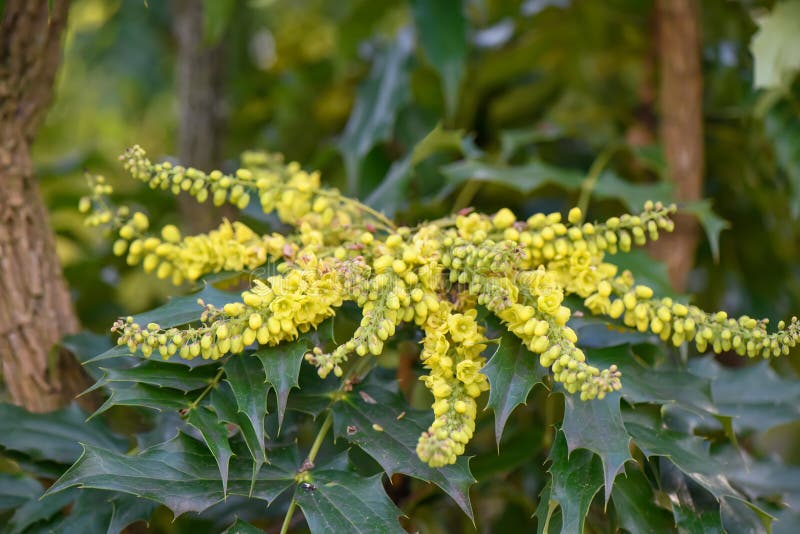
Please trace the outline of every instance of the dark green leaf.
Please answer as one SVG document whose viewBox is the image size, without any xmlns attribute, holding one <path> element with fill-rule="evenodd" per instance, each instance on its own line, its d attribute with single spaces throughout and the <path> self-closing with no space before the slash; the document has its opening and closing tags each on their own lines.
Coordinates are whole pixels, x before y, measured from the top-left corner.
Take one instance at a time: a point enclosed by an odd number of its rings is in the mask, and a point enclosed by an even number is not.
<svg viewBox="0 0 800 534">
<path fill-rule="evenodd" d="M 18 507 L 25 502 L 29 500 L 38 498 L 43 491 L 42 485 L 35 479 L 26 475 L 20 474 L 14 474 L 0 473 L 0 511 Z"/>
<path fill-rule="evenodd" d="M 308 352 L 308 346 L 304 337 L 294 342 L 281 344 L 270 348 L 263 348 L 254 354 L 262 363 L 267 383 L 275 390 L 277 401 L 277 410 L 279 425 L 282 425 L 286 406 L 290 390 L 299 386 L 298 378 L 305 353 Z"/>
<path fill-rule="evenodd" d="M 421 45 L 429 61 L 437 71 L 442 81 L 446 107 L 448 115 L 452 116 L 456 108 L 460 83 L 463 76 L 468 49 L 467 42 L 467 24 L 461 0 L 412 0 L 412 10 Z"/>
<path fill-rule="evenodd" d="M 189 411 L 187 422 L 199 430 L 207 446 L 217 462 L 223 489 L 223 494 L 227 494 L 227 485 L 229 465 L 232 453 L 228 439 L 226 424 L 218 420 L 217 416 L 204 406 L 200 406 Z"/>
<path fill-rule="evenodd" d="M 408 61 L 413 48 L 413 38 L 409 30 L 401 30 L 393 44 L 382 54 L 376 58 L 369 76 L 359 88 L 354 106 L 339 145 L 344 161 L 348 178 L 349 189 L 354 193 L 359 182 L 359 170 L 361 161 L 376 143 L 390 138 L 398 110 L 408 100 Z"/>
<path fill-rule="evenodd" d="M 113 388 L 109 397 L 91 417 L 93 418 L 106 411 L 113 406 L 131 406 L 149 408 L 160 412 L 164 410 L 180 410 L 188 407 L 191 401 L 182 391 L 134 383 Z"/>
<path fill-rule="evenodd" d="M 366 478 L 349 471 L 331 470 L 311 470 L 311 482 L 298 484 L 294 497 L 303 512 L 312 533 L 345 532 L 351 533 L 362 532 L 405 532 L 400 526 L 398 519 L 402 512 L 394 505 L 384 492 L 381 474 Z"/>
<path fill-rule="evenodd" d="M 11 517 L 7 526 L 10 534 L 17 534 L 22 532 L 32 525 L 40 521 L 48 519 L 52 517 L 65 507 L 73 502 L 79 493 L 79 490 L 72 489 L 53 495 L 46 495 L 40 498 L 30 500 L 18 508 Z"/>
<path fill-rule="evenodd" d="M 525 193 L 529 193 L 545 185 L 557 185 L 569 190 L 573 190 L 579 188 L 584 178 L 583 172 L 560 168 L 538 161 L 533 161 L 524 165 L 509 167 L 496 165 L 475 160 L 464 160 L 443 167 L 442 172 L 450 183 L 458 184 L 471 180 L 485 181 L 504 185 Z"/>
<path fill-rule="evenodd" d="M 682 206 L 681 211 L 689 213 L 695 216 L 705 231 L 713 257 L 715 261 L 719 261 L 719 243 L 720 233 L 724 230 L 730 228 L 730 224 L 715 213 L 712 208 L 711 201 L 707 199 L 694 202 Z"/>
<path fill-rule="evenodd" d="M 194 368 L 179 366 L 151 360 L 130 368 L 101 368 L 104 374 L 88 391 L 104 387 L 113 382 L 130 382 L 178 390 L 188 392 L 206 387 L 216 373 L 216 369 L 207 366 Z"/>
<path fill-rule="evenodd" d="M 628 460 L 632 460 L 629 449 L 630 438 L 624 426 L 620 410 L 620 394 L 615 392 L 600 400 L 582 401 L 575 395 L 565 394 L 565 410 L 562 428 L 570 453 L 579 448 L 586 449 L 596 453 L 602 461 L 604 470 L 605 498 L 607 502 L 610 497 L 615 478 Z"/>
<path fill-rule="evenodd" d="M 146 450 L 135 456 L 127 456 L 106 449 L 85 445 L 83 455 L 45 494 L 52 495 L 73 486 L 123 492 L 153 500 L 167 506 L 177 515 L 191 511 L 200 512 L 224 499 L 218 465 L 206 446 L 184 434 L 180 433 L 171 440 Z M 300 461 L 296 446 L 273 451 L 270 464 L 261 468 L 257 474 L 251 497 L 270 502 L 294 483 L 294 477 Z M 230 465 L 228 487 L 229 493 L 248 496 L 251 492 L 251 462 L 247 460 L 233 460 Z"/>
<path fill-rule="evenodd" d="M 263 530 L 248 523 L 238 518 L 225 532 L 225 534 L 263 534 Z"/>
<path fill-rule="evenodd" d="M 766 360 L 743 368 L 724 368 L 711 357 L 699 359 L 695 359 L 690 362 L 691 371 L 710 380 L 712 397 L 717 408 L 722 413 L 733 417 L 733 425 L 737 432 L 748 431 L 764 431 L 779 425 L 794 421 L 800 420 L 800 383 L 777 375 Z"/>
<path fill-rule="evenodd" d="M 652 368 L 647 366 L 636 357 L 628 345 L 587 351 L 587 360 L 598 367 L 606 367 L 612 364 L 617 364 L 622 373 L 622 397 L 633 403 L 648 403 L 673 404 L 703 414 L 718 412 L 711 399 L 711 387 L 708 380 L 684 371 L 663 366 Z"/>
<path fill-rule="evenodd" d="M 486 407 L 491 407 L 495 414 L 495 436 L 498 447 L 507 420 L 511 413 L 518 405 L 526 403 L 528 395 L 534 385 L 540 382 L 546 371 L 542 369 L 538 362 L 538 357 L 527 349 L 517 337 L 507 332 L 502 337 L 496 352 L 483 368 L 481 372 L 487 376 L 490 384 L 489 399 Z"/>
<path fill-rule="evenodd" d="M 265 372 L 260 360 L 250 355 L 240 355 L 230 358 L 224 365 L 226 380 L 230 386 L 237 404 L 237 411 L 246 417 L 245 423 L 250 425 L 261 450 L 265 448 L 265 432 L 264 421 L 267 411 L 267 389 L 265 385 Z"/>
<path fill-rule="evenodd" d="M 565 137 L 564 131 L 557 127 L 549 124 L 546 124 L 527 129 L 505 130 L 500 133 L 501 151 L 501 161 L 507 161 L 513 157 L 519 149 L 536 143 L 557 140 Z"/>
<path fill-rule="evenodd" d="M 551 477 L 551 489 L 550 500 L 561 508 L 562 516 L 562 532 L 575 533 L 583 532 L 585 518 L 593 499 L 603 485 L 603 469 L 601 460 L 593 453 L 587 450 L 581 449 L 569 454 L 566 439 L 560 430 L 556 435 L 549 458 L 553 462 L 549 470 Z"/>
<path fill-rule="evenodd" d="M 158 506 L 149 500 L 126 494 L 119 493 L 113 495 L 109 500 L 113 508 L 112 516 L 107 529 L 107 534 L 115 534 L 121 532 L 128 526 L 138 521 L 148 520 Z"/>
<path fill-rule="evenodd" d="M 47 525 L 47 531 L 69 534 L 99 533 L 116 534 L 124 530 L 128 525 L 141 521 L 147 521 L 158 506 L 153 502 L 130 495 L 103 491 L 85 489 L 77 492 L 77 496 L 70 508 L 69 513 L 55 522 Z"/>
<path fill-rule="evenodd" d="M 637 468 L 630 466 L 626 470 L 624 476 L 620 476 L 615 482 L 611 498 L 621 527 L 630 532 L 646 534 L 646 533 L 659 534 L 675 531 L 674 520 L 668 511 L 658 506 L 651 486 L 644 474 Z"/>
<path fill-rule="evenodd" d="M 0 447 L 24 453 L 34 460 L 46 460 L 66 464 L 74 462 L 81 453 L 80 443 L 118 450 L 125 450 L 128 441 L 112 433 L 103 422 L 96 420 L 86 422 L 87 414 L 74 405 L 59 411 L 41 414 L 28 412 L 22 408 L 8 404 L 0 404 Z"/>
<path fill-rule="evenodd" d="M 537 534 L 548 534 L 551 532 L 561 532 L 561 516 L 557 502 L 552 499 L 552 481 L 548 480 L 540 494 L 537 508 L 534 515 L 537 519 Z"/>
<path fill-rule="evenodd" d="M 144 313 L 133 316 L 134 322 L 141 325 L 146 325 L 151 322 L 158 324 L 163 328 L 175 327 L 199 320 L 204 308 L 198 304 L 198 299 L 202 299 L 204 303 L 220 307 L 227 303 L 240 300 L 242 296 L 238 293 L 221 291 L 208 284 L 202 291 L 186 296 L 170 298 L 165 305 Z"/>
<path fill-rule="evenodd" d="M 679 532 L 711 534 L 722 534 L 724 531 L 719 511 L 711 510 L 695 510 L 687 506 L 673 506 L 673 513 Z"/>
<path fill-rule="evenodd" d="M 236 400 L 230 386 L 226 383 L 222 383 L 212 391 L 210 397 L 210 404 L 216 413 L 219 420 L 227 422 L 237 426 L 240 430 L 242 435 L 249 450 L 254 464 L 253 466 L 254 474 L 266 460 L 264 449 L 260 443 L 251 423 L 248 420 L 245 414 L 239 412 Z"/>
<path fill-rule="evenodd" d="M 629 211 L 634 213 L 639 212 L 648 200 L 668 203 L 672 201 L 672 185 L 667 182 L 641 183 L 634 183 L 623 179 L 612 171 L 606 170 L 600 176 L 592 192 L 594 198 L 620 200 Z"/>
<path fill-rule="evenodd" d="M 379 463 L 388 476 L 401 473 L 435 484 L 448 493 L 468 516 L 473 517 L 469 496 L 469 488 L 475 481 L 470 472 L 468 459 L 461 457 L 456 464 L 437 469 L 430 467 L 417 458 L 416 447 L 420 434 L 427 429 L 432 421 L 429 411 L 414 410 L 408 406 L 401 396 L 376 385 L 362 384 L 357 386 L 342 399 L 331 407 L 335 418 L 333 426 L 336 438 L 343 438 L 360 447 Z M 381 430 L 373 428 L 376 423 Z"/>
</svg>

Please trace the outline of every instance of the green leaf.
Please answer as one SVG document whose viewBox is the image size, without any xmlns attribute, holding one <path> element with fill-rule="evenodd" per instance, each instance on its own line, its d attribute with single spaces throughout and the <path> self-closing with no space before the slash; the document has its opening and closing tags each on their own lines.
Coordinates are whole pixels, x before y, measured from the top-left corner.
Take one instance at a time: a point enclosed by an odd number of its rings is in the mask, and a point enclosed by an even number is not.
<svg viewBox="0 0 800 534">
<path fill-rule="evenodd" d="M 147 520 L 153 513 L 157 507 L 155 503 L 135 496 L 119 493 L 113 495 L 109 500 L 113 510 L 110 522 L 107 529 L 107 534 L 113 534 L 121 532 L 128 526 L 138 521 Z"/>
<path fill-rule="evenodd" d="M 620 394 L 615 392 L 600 400 L 582 401 L 574 395 L 565 394 L 565 410 L 562 428 L 570 454 L 576 449 L 587 449 L 597 454 L 602 461 L 604 472 L 605 498 L 606 504 L 611 496 L 615 478 L 628 460 L 633 460 L 629 448 L 630 439 L 624 425 L 620 410 Z"/>
<path fill-rule="evenodd" d="M 776 3 L 769 14 L 756 20 L 759 27 L 758 31 L 753 35 L 750 47 L 755 61 L 755 71 L 754 82 L 756 88 L 787 86 L 800 67 L 800 34 L 797 30 L 797 22 L 800 18 L 800 0 L 786 0 Z"/>
<path fill-rule="evenodd" d="M 236 0 L 203 0 L 203 16 L 204 40 L 209 46 L 218 43 L 221 39 L 229 25 L 236 8 Z"/>
<path fill-rule="evenodd" d="M 352 533 L 363 532 L 404 533 L 397 519 L 402 513 L 387 496 L 382 485 L 382 474 L 366 478 L 349 471 L 333 470 L 311 470 L 311 482 L 299 484 L 295 491 L 294 498 L 302 510 L 312 533 L 345 532 Z"/>
<path fill-rule="evenodd" d="M 150 360 L 130 368 L 102 368 L 103 376 L 87 392 L 116 383 L 134 383 L 145 384 L 157 387 L 174 389 L 186 393 L 208 386 L 217 370 L 207 366 L 191 368 Z"/>
<path fill-rule="evenodd" d="M 187 423 L 199 430 L 205 442 L 216 461 L 218 466 L 223 489 L 223 494 L 227 494 L 227 486 L 229 465 L 232 454 L 227 431 L 226 424 L 218 420 L 217 416 L 207 408 L 202 405 L 189 411 L 187 419 Z"/>
<path fill-rule="evenodd" d="M 267 389 L 264 385 L 265 379 L 264 368 L 258 358 L 246 354 L 230 358 L 224 365 L 226 380 L 230 386 L 236 401 L 238 412 L 246 417 L 245 423 L 250 425 L 258 443 L 259 448 L 263 451 L 265 447 L 265 432 L 264 421 L 267 411 Z"/>
<path fill-rule="evenodd" d="M 389 477 L 398 472 L 437 485 L 447 493 L 472 520 L 473 514 L 469 498 L 469 488 L 475 481 L 470 472 L 468 458 L 459 458 L 456 464 L 436 469 L 425 464 L 417 457 L 416 448 L 419 435 L 431 425 L 432 417 L 429 411 L 411 409 L 400 395 L 373 384 L 360 384 L 339 401 L 332 405 L 334 434 L 337 439 L 342 438 L 358 446 L 378 462 Z"/>
<path fill-rule="evenodd" d="M 70 507 L 69 514 L 55 522 L 47 525 L 47 532 L 60 532 L 81 533 L 104 532 L 108 534 L 115 534 L 124 530 L 128 525 L 141 521 L 147 521 L 158 506 L 154 503 L 131 495 L 86 489 L 78 492 L 77 497 Z"/>
<path fill-rule="evenodd" d="M 673 513 L 679 532 L 711 534 L 722 534 L 724 531 L 719 511 L 711 510 L 695 510 L 688 506 L 673 506 Z"/>
<path fill-rule="evenodd" d="M 2 511 L 17 507 L 29 500 L 38 498 L 43 491 L 42 485 L 35 479 L 29 476 L 21 474 L 16 474 L 0 473 L 0 511 Z"/>
<path fill-rule="evenodd" d="M 189 406 L 191 399 L 181 391 L 142 384 L 132 383 L 132 384 L 113 388 L 109 397 L 90 417 L 94 418 L 114 406 L 129 406 L 147 408 L 161 412 L 165 410 L 181 410 Z"/>
<path fill-rule="evenodd" d="M 765 431 L 782 424 L 800 420 L 800 384 L 795 380 L 782 378 L 771 368 L 769 362 L 763 361 L 743 368 L 727 368 L 720 365 L 711 357 L 690 360 L 690 368 L 693 373 L 711 380 L 711 392 L 714 403 L 720 412 L 733 417 L 732 423 L 736 432 L 751 431 Z"/>
<path fill-rule="evenodd" d="M 663 366 L 651 367 L 646 365 L 634 355 L 629 345 L 600 349 L 586 349 L 587 361 L 601 368 L 615 363 L 622 372 L 622 397 L 633 403 L 645 403 L 672 404 L 701 414 L 718 413 L 711 398 L 711 386 L 709 380 L 678 369 Z"/>
<path fill-rule="evenodd" d="M 625 471 L 625 475 L 618 478 L 615 482 L 611 498 L 621 527 L 630 532 L 646 534 L 658 534 L 674 531 L 675 525 L 672 515 L 666 510 L 658 506 L 652 487 L 640 469 L 629 466 Z"/>
<path fill-rule="evenodd" d="M 30 500 L 15 510 L 7 525 L 9 534 L 18 534 L 24 531 L 30 526 L 40 521 L 48 519 L 55 515 L 66 506 L 72 503 L 78 495 L 78 490 L 71 489 L 54 495 L 45 495 L 40 498 Z"/>
<path fill-rule="evenodd" d="M 676 297 L 677 295 L 671 284 L 665 263 L 654 259 L 645 250 L 637 249 L 633 249 L 628 252 L 618 252 L 617 254 L 606 256 L 608 262 L 618 266 L 622 270 L 630 270 L 638 283 L 646 285 L 650 287 L 660 296 L 665 296 Z"/>
<path fill-rule="evenodd" d="M 263 530 L 257 527 L 238 518 L 237 518 L 233 524 L 225 531 L 225 534 L 263 534 Z"/>
<path fill-rule="evenodd" d="M 75 461 L 81 453 L 80 443 L 118 450 L 126 450 L 127 440 L 112 433 L 104 423 L 98 420 L 86 421 L 87 414 L 74 404 L 62 410 L 41 414 L 28 412 L 22 408 L 8 404 L 0 404 L 0 444 L 3 448 L 21 452 L 35 460 L 46 460 L 64 464 L 69 464 Z"/>
<path fill-rule="evenodd" d="M 361 85 L 358 90 L 355 103 L 339 144 L 339 149 L 342 154 L 347 172 L 349 191 L 355 194 L 359 181 L 360 163 L 376 143 L 390 139 L 399 108 L 407 101 L 410 93 L 408 89 L 409 78 L 408 73 L 409 58 L 413 48 L 413 38 L 408 29 L 399 31 L 394 43 L 375 59 L 370 75 Z"/>
<path fill-rule="evenodd" d="M 291 343 L 286 343 L 273 347 L 261 349 L 254 354 L 262 363 L 267 383 L 275 390 L 277 401 L 277 411 L 279 423 L 279 429 L 282 424 L 290 389 L 299 387 L 298 378 L 305 353 L 309 351 L 305 337 Z"/>
<path fill-rule="evenodd" d="M 205 445 L 180 432 L 175 438 L 146 450 L 135 456 L 129 456 L 95 446 L 84 446 L 84 452 L 78 460 L 44 495 L 52 495 L 74 486 L 123 492 L 159 502 L 170 508 L 176 516 L 192 511 L 201 512 L 224 498 L 217 462 Z M 251 493 L 251 462 L 247 460 L 235 460 L 231 462 L 229 473 L 228 488 L 230 494 L 243 495 L 270 502 L 293 484 L 296 470 L 300 465 L 299 452 L 295 446 L 272 451 L 271 463 L 258 471 Z"/>
<path fill-rule="evenodd" d="M 519 149 L 537 143 L 561 139 L 565 137 L 565 133 L 559 127 L 549 124 L 543 124 L 533 128 L 508 130 L 501 131 L 500 136 L 501 150 L 500 152 L 502 161 L 506 162 L 514 156 Z"/>
<path fill-rule="evenodd" d="M 447 115 L 452 116 L 456 108 L 460 83 L 463 77 L 468 50 L 467 37 L 467 24 L 461 0 L 412 0 L 412 11 L 421 44 L 426 56 L 441 78 L 443 86 Z"/>
<path fill-rule="evenodd" d="M 569 453 L 566 439 L 563 433 L 558 431 L 549 456 L 552 463 L 549 472 L 552 478 L 550 500 L 561 508 L 562 516 L 562 532 L 575 533 L 583 532 L 584 521 L 592 501 L 603 485 L 603 473 L 602 462 L 594 453 L 583 449 Z"/>
<path fill-rule="evenodd" d="M 252 424 L 248 420 L 245 414 L 239 412 L 237 403 L 233 392 L 229 384 L 223 382 L 211 392 L 210 399 L 210 405 L 216 413 L 219 420 L 227 422 L 237 426 L 240 430 L 242 435 L 249 450 L 253 461 L 253 476 L 266 460 L 265 452 L 259 441 Z"/>
<path fill-rule="evenodd" d="M 705 231 L 714 260 L 719 262 L 719 237 L 721 232 L 726 229 L 730 228 L 730 224 L 715 213 L 712 208 L 711 201 L 707 199 L 689 203 L 682 206 L 681 210 L 695 216 Z"/>
<path fill-rule="evenodd" d="M 620 200 L 630 212 L 635 213 L 641 210 L 646 201 L 661 201 L 667 203 L 672 202 L 673 188 L 669 182 L 635 183 L 623 179 L 611 170 L 606 170 L 600 176 L 592 191 L 593 198 Z"/>
<path fill-rule="evenodd" d="M 664 428 L 652 428 L 636 422 L 626 421 L 625 426 L 636 444 L 647 456 L 662 456 L 666 457 L 685 474 L 710 492 L 718 499 L 729 496 L 742 500 L 741 494 L 734 490 L 724 473 L 728 470 L 725 465 L 711 457 L 708 450 L 709 443 L 701 438 L 680 433 Z"/>
<path fill-rule="evenodd" d="M 520 404 L 525 404 L 529 393 L 535 384 L 539 383 L 547 373 L 538 363 L 538 357 L 527 349 L 517 337 L 510 333 L 505 332 L 495 353 L 482 369 L 482 373 L 486 375 L 490 383 L 489 398 L 486 407 L 491 407 L 495 414 L 495 436 L 498 447 L 501 439 L 504 427 L 512 411 Z"/>
<path fill-rule="evenodd" d="M 569 190 L 578 189 L 585 178 L 582 172 L 557 167 L 535 160 L 523 165 L 510 167 L 491 164 L 475 160 L 468 159 L 445 166 L 441 170 L 450 184 L 458 184 L 471 180 L 485 181 L 504 185 L 527 194 L 545 185 L 557 185 Z"/>
</svg>

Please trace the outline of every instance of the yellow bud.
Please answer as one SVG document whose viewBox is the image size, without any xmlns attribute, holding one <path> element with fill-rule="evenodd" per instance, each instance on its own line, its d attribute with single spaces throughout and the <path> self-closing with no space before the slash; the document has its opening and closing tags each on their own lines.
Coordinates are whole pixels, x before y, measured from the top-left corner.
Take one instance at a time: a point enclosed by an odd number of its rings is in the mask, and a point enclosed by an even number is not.
<svg viewBox="0 0 800 534">
<path fill-rule="evenodd" d="M 568 216 L 568 221 L 572 224 L 579 224 L 583 217 L 582 211 L 578 207 L 574 207 L 569 211 Z"/>
<path fill-rule="evenodd" d="M 147 230 L 149 226 L 149 220 L 147 216 L 140 212 L 136 212 L 133 216 L 131 221 L 135 229 L 141 232 Z"/>
<path fill-rule="evenodd" d="M 261 327 L 263 320 L 261 315 L 257 313 L 252 313 L 249 317 L 248 322 L 250 329 L 256 331 Z M 247 343 L 248 345 L 251 343 Z"/>
<path fill-rule="evenodd" d="M 498 229 L 502 230 L 509 227 L 513 225 L 516 219 L 512 211 L 507 208 L 503 208 L 495 214 L 492 220 L 494 226 Z"/>
<path fill-rule="evenodd" d="M 166 242 L 175 243 L 179 242 L 181 239 L 181 233 L 175 225 L 170 224 L 163 227 L 161 233 L 162 237 Z"/>
<path fill-rule="evenodd" d="M 119 239 L 114 242 L 112 250 L 114 255 L 119 256 L 124 255 L 128 247 L 128 242 L 123 239 Z"/>
</svg>

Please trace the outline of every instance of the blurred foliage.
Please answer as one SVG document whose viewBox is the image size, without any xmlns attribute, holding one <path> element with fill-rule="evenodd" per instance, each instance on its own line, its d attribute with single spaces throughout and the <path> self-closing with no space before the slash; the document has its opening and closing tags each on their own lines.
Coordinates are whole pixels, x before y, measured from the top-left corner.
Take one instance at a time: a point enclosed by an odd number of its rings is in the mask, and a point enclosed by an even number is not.
<svg viewBox="0 0 800 534">
<path fill-rule="evenodd" d="M 215 3 L 204 30 L 209 41 L 223 40 L 226 48 L 225 155 L 231 160 L 246 148 L 267 148 L 321 169 L 325 178 L 408 224 L 471 206 L 488 213 L 506 205 L 522 218 L 537 211 L 560 211 L 579 202 L 587 174 L 597 173 L 589 207 L 590 219 L 617 214 L 645 198 L 670 197 L 671 187 L 657 143 L 658 114 L 653 1 L 508 0 L 422 1 L 225 0 Z M 535 382 L 521 385 L 507 410 L 502 440 L 488 411 L 478 420 L 471 469 L 478 482 L 472 492 L 475 526 L 448 497 L 421 482 L 395 476 L 388 493 L 407 515 L 404 525 L 426 532 L 499 531 L 547 525 L 572 533 L 585 515 L 591 531 L 719 531 L 762 531 L 761 517 L 730 495 L 746 496 L 777 519 L 773 532 L 790 532 L 799 519 L 777 503 L 800 506 L 797 468 L 779 462 L 798 463 L 797 385 L 763 364 L 735 372 L 714 361 L 665 352 L 644 339 L 621 336 L 589 323 L 597 358 L 630 350 L 622 403 L 575 407 Z M 775 18 L 797 2 L 780 2 L 769 19 L 773 2 L 757 0 L 720 1 L 701 1 L 706 149 L 705 203 L 686 209 L 697 214 L 711 237 L 699 245 L 689 288 L 700 306 L 779 319 L 800 310 L 800 87 L 796 76 L 782 72 L 795 61 L 782 52 L 794 34 L 771 34 L 770 27 L 797 24 L 791 17 Z M 173 198 L 118 180 L 114 157 L 135 142 L 160 156 L 175 153 L 177 110 L 173 89 L 175 50 L 169 2 L 132 0 L 74 0 L 57 96 L 35 148 L 35 159 L 67 277 L 83 324 L 97 332 L 106 332 L 112 317 L 148 309 L 163 302 L 169 288 L 114 259 L 108 242 L 84 228 L 75 207 L 84 190 L 84 170 L 106 174 L 127 203 L 146 205 L 156 226 L 181 222 Z M 84 515 L 105 529 L 149 515 L 153 507 L 119 493 L 70 489 L 37 502 L 42 479 L 56 479 L 77 457 L 76 440 L 120 453 L 170 440 L 178 427 L 193 433 L 174 413 L 155 416 L 127 407 L 112 407 L 107 417 L 113 429 L 78 425 L 75 409 L 43 417 L 40 423 L 60 455 L 31 448 L 24 439 L 0 442 L 5 456 L 0 495 L 12 531 L 52 529 L 104 498 L 110 503 Z M 238 531 L 247 532 L 246 519 L 261 527 L 279 525 L 289 501 L 284 495 L 270 506 L 233 496 L 200 514 L 187 514 L 173 524 L 165 508 L 157 509 L 150 524 L 154 532 L 222 531 L 239 516 Z M 574 417 L 601 417 L 637 445 L 626 454 L 620 442 L 591 443 Z M 645 282 L 667 289 L 663 268 L 641 253 L 622 260 Z M 347 454 L 365 480 L 380 470 L 361 443 Z M 291 402 L 284 428 L 309 443 L 315 429 L 292 413 Z M 103 351 L 104 338 L 85 334 L 71 346 L 86 358 Z M 569 494 L 568 477 L 585 479 L 585 495 Z M 401 342 L 383 363 L 391 370 L 407 348 Z M 340 440 L 322 455 L 334 463 L 347 446 Z M 775 364 L 781 375 L 792 376 L 797 358 Z M 779 89 L 758 92 L 753 85 L 777 77 Z M 412 407 L 426 404 L 415 387 L 407 396 Z M 621 470 L 612 491 L 602 483 Z M 63 435 L 54 426 L 79 427 Z M 720 512 L 710 496 L 723 497 Z M 724 481 L 704 476 L 724 472 Z M 133 510 L 121 519 L 114 510 Z"/>
</svg>

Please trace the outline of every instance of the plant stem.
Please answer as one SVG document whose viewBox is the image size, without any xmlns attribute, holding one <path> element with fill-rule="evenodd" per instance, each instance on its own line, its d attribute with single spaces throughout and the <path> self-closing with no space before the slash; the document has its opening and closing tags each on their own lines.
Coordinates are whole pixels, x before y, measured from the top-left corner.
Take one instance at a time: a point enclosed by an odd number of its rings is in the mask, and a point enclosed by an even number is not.
<svg viewBox="0 0 800 534">
<path fill-rule="evenodd" d="M 582 215 L 582 221 L 585 219 L 592 192 L 602 172 L 614 154 L 621 145 L 612 145 L 603 150 L 594 161 L 587 174 L 582 184 L 578 203 L 578 207 L 581 211 Z"/>
<path fill-rule="evenodd" d="M 202 400 L 213 388 L 217 386 L 220 380 L 224 374 L 224 370 L 221 366 L 218 373 L 214 376 L 209 384 L 194 401 L 190 404 L 188 409 L 191 410 L 196 408 Z"/>
<path fill-rule="evenodd" d="M 329 408 L 325 418 L 313 442 L 305 463 L 312 465 L 333 422 L 333 415 Z M 356 365 L 352 367 L 345 377 L 342 380 L 339 390 L 343 389 L 349 378 L 357 374 L 372 363 L 372 358 L 363 357 Z M 280 534 L 287 534 L 294 513 L 297 506 L 296 498 L 292 497 L 281 528 Z"/>
</svg>

